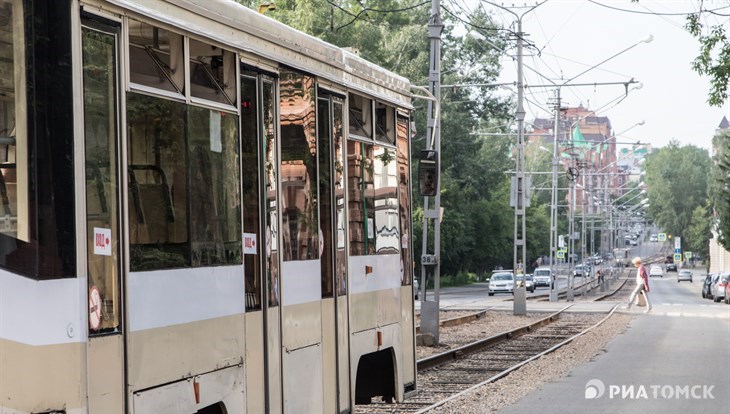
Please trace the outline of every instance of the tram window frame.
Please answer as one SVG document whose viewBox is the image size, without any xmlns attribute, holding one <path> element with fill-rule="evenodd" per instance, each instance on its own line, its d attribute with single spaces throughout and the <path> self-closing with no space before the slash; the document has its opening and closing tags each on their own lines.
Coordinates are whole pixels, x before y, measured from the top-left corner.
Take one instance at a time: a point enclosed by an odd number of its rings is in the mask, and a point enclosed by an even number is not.
<svg viewBox="0 0 730 414">
<path fill-rule="evenodd" d="M 402 285 L 411 285 L 413 281 L 412 232 L 412 225 L 411 221 L 412 213 L 411 171 L 410 154 L 410 117 L 399 112 L 396 113 L 396 141 L 398 177 L 398 208 L 400 220 L 401 257 L 403 273 L 401 281 Z"/>
<path fill-rule="evenodd" d="M 73 81 L 71 6 L 66 2 L 49 2 L 36 0 L 11 3 L 24 9 L 11 8 L 13 25 L 18 28 L 13 33 L 23 33 L 23 39 L 13 39 L 12 43 L 26 47 L 15 47 L 14 51 L 24 56 L 14 56 L 15 136 L 16 172 L 18 204 L 18 232 L 14 235 L 0 233 L 0 267 L 33 279 L 41 280 L 77 277 L 74 153 Z"/>
<path fill-rule="evenodd" d="M 317 179 L 318 175 L 318 151 L 316 143 L 316 113 L 317 109 L 315 77 L 292 69 L 283 69 L 280 74 L 279 95 L 280 160 L 279 158 L 281 195 L 280 205 L 282 209 L 281 214 L 283 249 L 282 262 L 319 259 L 319 220 Z M 284 109 L 290 107 L 298 111 L 297 99 L 308 100 L 308 108 L 297 113 L 290 113 Z M 314 146 L 309 142 L 307 133 L 313 133 Z M 297 199 L 303 192 L 304 198 Z"/>
<path fill-rule="evenodd" d="M 371 141 L 367 141 L 356 139 L 347 139 L 347 172 L 348 194 L 347 198 L 348 210 L 349 232 L 348 239 L 350 256 L 356 256 L 371 255 L 375 254 L 375 232 L 370 233 L 375 224 L 374 205 L 375 193 L 372 187 L 374 178 L 371 171 L 372 161 L 366 162 L 369 158 L 366 149 L 373 148 L 375 144 Z M 358 169 L 362 171 L 361 175 L 356 174 Z M 362 201 L 363 208 L 358 207 Z M 367 171 L 370 176 L 364 176 Z"/>
<path fill-rule="evenodd" d="M 261 83 L 258 73 L 241 68 L 240 77 L 240 119 L 242 183 L 243 229 L 244 234 L 253 234 L 256 241 L 256 253 L 254 254 L 244 252 L 245 307 L 247 312 L 262 310 L 262 268 L 264 264 L 260 261 L 264 256 L 260 250 L 262 239 L 262 180 L 260 172 L 261 160 L 261 138 L 258 133 L 262 130 L 261 126 L 263 113 L 259 107 L 261 92 Z"/>
<path fill-rule="evenodd" d="M 211 102 L 220 105 L 233 107 L 237 104 L 236 90 L 238 83 L 236 77 L 236 57 L 234 53 L 218 46 L 188 37 L 188 73 L 190 89 L 190 95 L 193 101 L 202 100 L 202 103 Z"/>
<path fill-rule="evenodd" d="M 153 121 L 135 124 L 131 121 L 135 111 L 130 110 L 130 104 L 139 99 L 149 100 L 141 112 L 173 128 L 163 134 L 153 131 L 151 136 L 141 136 L 142 142 L 160 139 L 142 148 L 142 144 L 128 144 L 129 191 L 130 267 L 132 271 L 143 271 L 176 268 L 242 264 L 241 206 L 238 131 L 238 114 L 228 113 L 220 115 L 219 111 L 195 105 L 189 105 L 158 97 L 128 91 L 127 96 L 127 141 L 138 139 L 137 131 L 130 128 L 150 128 L 155 126 Z M 219 114 L 221 121 L 226 117 L 235 117 L 235 131 L 217 141 L 211 136 L 206 136 L 197 147 L 193 145 L 193 114 L 196 110 L 211 114 L 209 119 L 218 119 L 212 115 Z M 235 174 L 234 184 L 219 181 L 226 167 Z M 208 231 L 212 206 L 217 206 L 214 219 L 215 229 Z M 203 168 L 195 168 L 194 160 L 210 164 L 210 172 Z M 162 198 L 158 202 L 146 203 L 142 198 L 151 195 Z M 144 183 L 150 187 L 143 196 L 140 192 Z M 170 139 L 174 129 L 178 129 L 176 142 Z M 151 239 L 149 225 L 158 226 Z M 156 108 L 167 112 L 158 114 L 152 111 Z M 169 116 L 169 110 L 177 110 L 177 115 Z M 209 124 L 202 130 L 215 131 Z M 221 124 L 219 133 L 224 134 L 226 129 Z M 139 242 L 146 232 L 147 242 Z M 171 167 L 162 167 L 166 159 Z M 184 118 L 183 124 L 174 120 Z M 235 161 L 235 169 L 230 168 Z"/>
<path fill-rule="evenodd" d="M 168 95 L 173 98 L 184 99 L 185 95 L 184 36 L 155 25 L 135 19 L 129 18 L 127 23 L 128 27 L 128 34 L 127 39 L 129 62 L 129 72 L 130 86 L 134 89 L 145 90 L 149 88 L 156 91 L 161 91 L 163 95 Z M 157 82 L 152 82 L 154 76 L 148 73 L 150 68 L 158 73 Z M 145 36 L 144 31 L 151 31 L 150 40 Z M 164 44 L 164 39 L 168 40 Z"/>
<path fill-rule="evenodd" d="M 356 137 L 370 141 L 373 139 L 373 127 L 374 123 L 373 108 L 374 103 L 373 99 L 360 95 L 348 93 L 348 131 L 350 137 Z"/>
<path fill-rule="evenodd" d="M 376 101 L 375 106 L 375 122 L 374 122 L 376 134 L 375 133 L 376 141 L 392 145 L 396 145 L 395 130 L 396 121 L 395 112 L 395 108 L 382 102 Z"/>
</svg>

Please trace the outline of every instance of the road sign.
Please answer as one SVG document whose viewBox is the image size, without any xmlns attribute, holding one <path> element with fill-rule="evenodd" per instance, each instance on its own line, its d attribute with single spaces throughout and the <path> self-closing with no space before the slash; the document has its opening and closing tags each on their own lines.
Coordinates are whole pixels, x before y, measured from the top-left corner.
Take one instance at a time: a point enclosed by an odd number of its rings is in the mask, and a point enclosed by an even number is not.
<svg viewBox="0 0 730 414">
<path fill-rule="evenodd" d="M 666 241 L 667 237 L 666 233 L 659 233 L 658 236 L 658 241 L 662 242 Z"/>
<path fill-rule="evenodd" d="M 681 237 L 676 237 L 674 240 L 674 244 L 675 250 L 681 249 Z"/>
<path fill-rule="evenodd" d="M 677 254 L 675 252 L 674 257 L 674 261 L 675 263 L 683 261 L 682 260 L 682 255 L 681 253 Z"/>
<path fill-rule="evenodd" d="M 688 251 L 684 253 L 686 259 L 691 259 L 693 257 L 693 253 L 689 251 Z"/>
<path fill-rule="evenodd" d="M 565 258 L 565 254 L 563 250 L 558 250 L 556 253 L 557 258 L 559 259 L 563 259 Z"/>
<path fill-rule="evenodd" d="M 681 253 L 681 248 L 675 248 L 674 251 L 675 254 L 677 254 Z"/>
</svg>

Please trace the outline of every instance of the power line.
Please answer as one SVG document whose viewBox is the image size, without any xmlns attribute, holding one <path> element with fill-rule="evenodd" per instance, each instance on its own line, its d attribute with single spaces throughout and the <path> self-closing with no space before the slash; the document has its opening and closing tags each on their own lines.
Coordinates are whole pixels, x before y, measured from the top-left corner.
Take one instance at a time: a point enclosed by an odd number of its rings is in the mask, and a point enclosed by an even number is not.
<svg viewBox="0 0 730 414">
<path fill-rule="evenodd" d="M 699 13 L 695 11 L 689 12 L 685 12 L 669 13 L 665 12 L 643 11 L 634 10 L 628 9 L 612 6 L 607 5 L 594 0 L 588 0 L 589 2 L 602 7 L 618 11 L 629 13 L 646 15 L 663 16 L 686 16 L 695 14 Z M 704 10 L 700 10 L 700 13 L 705 12 L 719 15 L 724 16 L 729 16 L 726 14 L 720 14 L 716 11 L 729 8 L 730 6 L 724 6 L 713 9 Z"/>
</svg>

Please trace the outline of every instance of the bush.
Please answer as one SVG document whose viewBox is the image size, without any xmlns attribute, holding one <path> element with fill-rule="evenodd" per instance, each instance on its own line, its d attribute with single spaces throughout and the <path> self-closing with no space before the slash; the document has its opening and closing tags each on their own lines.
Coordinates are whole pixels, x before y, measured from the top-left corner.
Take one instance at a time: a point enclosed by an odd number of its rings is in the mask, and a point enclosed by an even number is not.
<svg viewBox="0 0 730 414">
<path fill-rule="evenodd" d="M 479 281 L 480 279 L 478 275 L 470 272 L 461 271 L 455 275 L 441 275 L 440 282 L 440 287 L 448 287 L 463 286 L 471 284 Z M 433 281 L 430 277 L 428 283 L 428 288 L 433 289 Z"/>
</svg>

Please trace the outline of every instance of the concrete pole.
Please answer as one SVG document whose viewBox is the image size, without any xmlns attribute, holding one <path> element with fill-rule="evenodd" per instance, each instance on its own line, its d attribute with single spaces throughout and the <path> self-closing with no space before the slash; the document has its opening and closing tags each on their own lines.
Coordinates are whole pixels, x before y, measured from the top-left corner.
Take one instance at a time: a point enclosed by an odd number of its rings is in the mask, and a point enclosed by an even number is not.
<svg viewBox="0 0 730 414">
<path fill-rule="evenodd" d="M 517 108 L 515 116 L 517 121 L 516 172 L 516 194 L 514 232 L 514 276 L 520 270 L 524 276 L 527 268 L 525 236 L 526 230 L 526 203 L 524 163 L 524 122 L 525 114 L 524 105 L 523 44 L 522 19 L 518 18 L 517 33 Z M 519 287 L 514 283 L 513 315 L 526 315 L 526 290 L 524 283 Z"/>
<path fill-rule="evenodd" d="M 558 194 L 558 165 L 559 161 L 558 146 L 559 129 L 560 121 L 561 97 L 561 90 L 559 87 L 556 91 L 555 119 L 553 141 L 552 178 L 551 200 L 550 243 L 550 265 L 551 275 L 557 275 L 558 271 L 557 266 L 557 249 L 558 241 L 557 218 Z M 549 300 L 554 303 L 558 300 L 557 293 L 557 279 L 553 284 L 551 280 Z"/>
<path fill-rule="evenodd" d="M 434 208 L 429 211 L 429 198 L 424 196 L 424 212 L 422 249 L 423 255 L 427 255 L 428 249 L 428 240 L 429 220 L 433 220 L 434 230 L 434 249 L 435 263 L 428 266 L 433 269 L 434 291 L 433 300 L 429 301 L 426 295 L 426 276 L 427 266 L 422 263 L 421 268 L 421 288 L 423 293 L 421 297 L 421 329 L 423 333 L 432 335 L 436 345 L 439 345 L 440 271 L 440 190 L 441 182 L 440 178 L 437 182 L 436 194 L 434 198 Z M 431 18 L 428 25 L 428 35 L 430 40 L 429 79 L 429 88 L 436 101 L 428 101 L 427 149 L 435 149 L 440 156 L 440 129 L 438 111 L 440 104 L 440 66 L 441 58 L 440 47 L 443 25 L 440 15 L 440 0 L 432 0 Z"/>
</svg>

